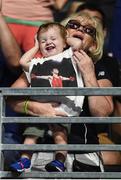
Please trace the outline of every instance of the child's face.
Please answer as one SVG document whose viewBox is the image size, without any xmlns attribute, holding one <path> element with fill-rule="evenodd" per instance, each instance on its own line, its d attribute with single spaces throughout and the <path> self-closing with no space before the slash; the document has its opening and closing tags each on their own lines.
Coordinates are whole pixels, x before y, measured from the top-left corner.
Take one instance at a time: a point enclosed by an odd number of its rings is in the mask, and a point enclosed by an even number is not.
<svg viewBox="0 0 121 180">
<path fill-rule="evenodd" d="M 60 29 L 57 27 L 53 27 L 49 28 L 46 32 L 41 32 L 40 36 L 39 37 L 39 42 L 40 50 L 42 54 L 44 57 L 48 57 L 54 55 L 55 55 L 62 52 L 65 46 L 66 46 L 65 42 L 60 33 Z"/>
</svg>

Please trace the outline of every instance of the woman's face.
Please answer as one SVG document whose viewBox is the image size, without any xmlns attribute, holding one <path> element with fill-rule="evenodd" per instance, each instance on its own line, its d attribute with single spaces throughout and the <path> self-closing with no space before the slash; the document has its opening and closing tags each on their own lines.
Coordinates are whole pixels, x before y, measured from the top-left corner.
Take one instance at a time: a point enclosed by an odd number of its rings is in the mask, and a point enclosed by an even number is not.
<svg viewBox="0 0 121 180">
<path fill-rule="evenodd" d="M 87 52 L 89 49 L 90 48 L 93 46 L 94 46 L 96 34 L 96 30 L 92 24 L 93 23 L 90 23 L 89 19 L 84 18 L 80 16 L 79 16 L 75 19 L 74 17 L 74 19 L 69 21 L 67 24 L 67 26 L 66 26 L 69 33 L 69 37 L 72 37 L 81 41 L 80 46 L 81 46 L 80 49 L 82 49 Z"/>
</svg>

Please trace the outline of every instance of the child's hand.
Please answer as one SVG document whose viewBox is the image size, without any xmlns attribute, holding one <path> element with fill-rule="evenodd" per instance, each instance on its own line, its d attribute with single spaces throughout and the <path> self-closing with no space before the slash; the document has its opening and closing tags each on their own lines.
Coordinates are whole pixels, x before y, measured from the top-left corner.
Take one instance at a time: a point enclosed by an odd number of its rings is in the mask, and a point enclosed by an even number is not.
<svg viewBox="0 0 121 180">
<path fill-rule="evenodd" d="M 73 50 L 77 50 L 81 49 L 82 43 L 83 42 L 79 39 L 74 37 L 67 37 L 67 44 L 72 47 Z"/>
<path fill-rule="evenodd" d="M 31 79 L 37 79 L 36 75 L 35 74 L 31 74 Z"/>
<path fill-rule="evenodd" d="M 34 39 L 35 43 L 35 48 L 36 46 L 39 50 L 39 43 L 37 39 L 37 34 L 36 34 Z"/>
<path fill-rule="evenodd" d="M 74 81 L 75 79 L 75 77 L 70 77 L 69 79 L 70 81 Z"/>
</svg>

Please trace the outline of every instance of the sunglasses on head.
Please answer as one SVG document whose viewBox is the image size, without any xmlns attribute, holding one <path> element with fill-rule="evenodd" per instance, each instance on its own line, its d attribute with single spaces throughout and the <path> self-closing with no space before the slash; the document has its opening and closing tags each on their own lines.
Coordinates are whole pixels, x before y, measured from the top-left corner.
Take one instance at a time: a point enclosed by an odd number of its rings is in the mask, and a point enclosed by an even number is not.
<svg viewBox="0 0 121 180">
<path fill-rule="evenodd" d="M 66 28 L 75 29 L 75 30 L 79 30 L 89 35 L 95 39 L 96 39 L 96 29 L 90 25 L 81 25 L 81 23 L 79 21 L 75 20 L 69 20 L 66 26 Z"/>
</svg>

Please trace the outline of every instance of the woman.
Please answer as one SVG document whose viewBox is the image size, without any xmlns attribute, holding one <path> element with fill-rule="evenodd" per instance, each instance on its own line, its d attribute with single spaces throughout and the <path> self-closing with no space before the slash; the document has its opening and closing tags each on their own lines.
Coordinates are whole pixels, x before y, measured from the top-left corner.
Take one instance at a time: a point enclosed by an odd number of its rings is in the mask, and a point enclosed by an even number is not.
<svg viewBox="0 0 121 180">
<path fill-rule="evenodd" d="M 112 85 L 111 81 L 107 78 L 105 70 L 106 69 L 102 70 L 102 67 L 96 67 L 96 62 L 101 58 L 103 46 L 104 38 L 102 27 L 96 19 L 90 17 L 86 14 L 79 13 L 81 14 L 76 17 L 73 17 L 73 19 L 70 19 L 66 26 L 68 32 L 68 36 L 69 36 L 67 40 L 73 39 L 81 42 L 80 48 L 74 51 L 74 55 L 73 56 L 78 68 L 82 75 L 84 82 L 85 87 L 111 87 Z M 83 110 L 80 116 L 107 116 L 112 113 L 113 109 L 113 104 L 111 96 L 89 96 L 85 97 L 85 101 L 83 106 Z M 71 128 L 71 133 L 69 137 L 70 143 L 82 143 L 86 144 L 90 143 L 94 144 L 98 143 L 98 140 L 95 128 L 95 126 L 90 124 L 74 124 Z M 85 153 L 80 154 L 76 154 L 74 162 L 73 171 L 80 171 L 76 167 L 81 164 L 81 171 L 97 171 L 103 170 L 101 161 L 99 153 Z M 63 115 L 63 113 L 59 111 L 54 107 L 53 103 L 41 103 L 33 101 L 29 101 L 26 108 L 28 110 L 26 111 L 28 115 L 37 116 L 49 116 L 54 117 Z M 15 100 L 8 98 L 8 104 L 17 112 L 23 112 L 23 108 L 25 104 L 26 104 L 24 100 L 19 99 Z M 11 86 L 14 88 L 28 87 L 29 84 L 27 82 L 24 74 Z M 86 168 L 84 167 L 86 163 Z M 82 169 L 83 166 L 83 170 Z"/>
</svg>

